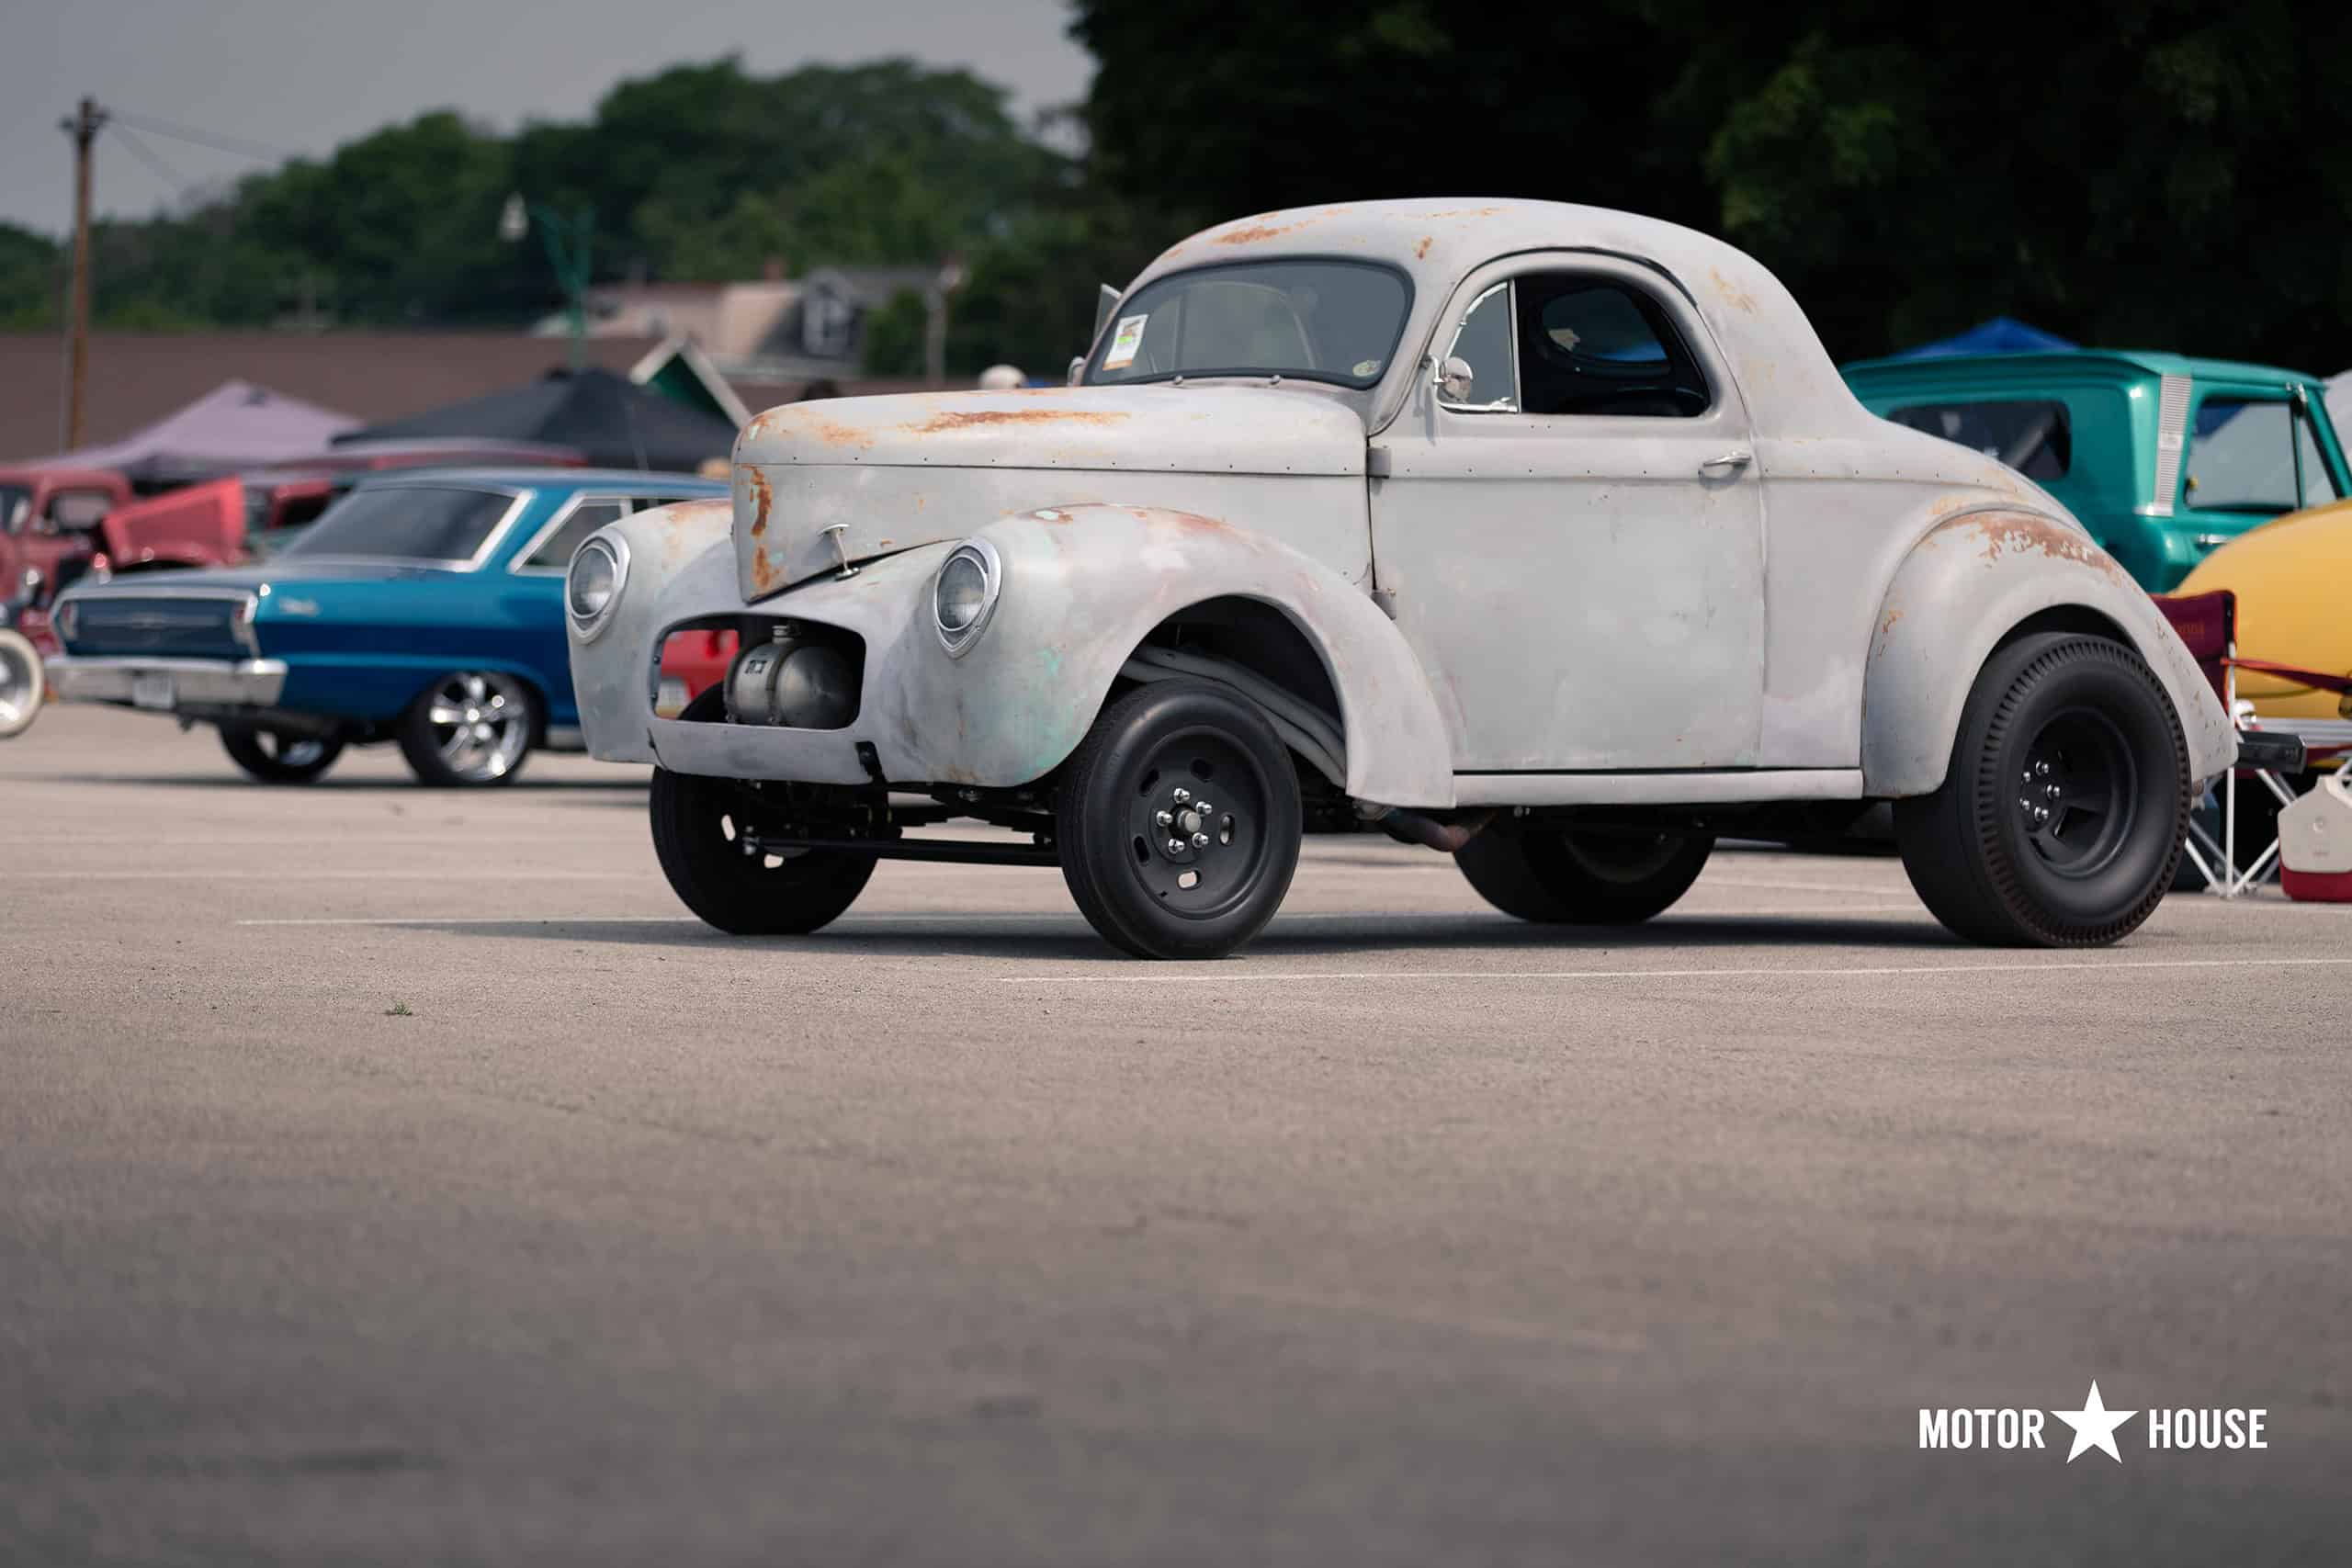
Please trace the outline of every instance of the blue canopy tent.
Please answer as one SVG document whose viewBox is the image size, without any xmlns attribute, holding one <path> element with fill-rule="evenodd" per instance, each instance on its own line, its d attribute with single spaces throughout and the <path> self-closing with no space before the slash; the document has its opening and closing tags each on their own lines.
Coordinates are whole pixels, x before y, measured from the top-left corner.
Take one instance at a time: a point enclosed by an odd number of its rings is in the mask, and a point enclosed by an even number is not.
<svg viewBox="0 0 2352 1568">
<path fill-rule="evenodd" d="M 2076 349 L 2077 344 L 2032 326 L 2004 316 L 1993 318 L 1952 337 L 1897 352 L 1888 357 L 1900 358 Z"/>
</svg>

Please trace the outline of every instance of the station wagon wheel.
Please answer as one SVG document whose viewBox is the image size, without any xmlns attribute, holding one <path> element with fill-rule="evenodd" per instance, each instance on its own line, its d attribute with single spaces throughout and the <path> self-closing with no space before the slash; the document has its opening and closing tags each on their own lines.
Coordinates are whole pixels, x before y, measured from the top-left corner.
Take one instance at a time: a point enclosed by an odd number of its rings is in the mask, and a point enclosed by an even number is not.
<svg viewBox="0 0 2352 1568">
<path fill-rule="evenodd" d="M 2064 634 L 2025 637 L 1996 652 L 1980 673 L 1963 711 L 1944 784 L 1930 795 L 1896 802 L 1897 838 L 1912 884 L 1931 912 L 1955 933 L 1982 943 L 2080 947 L 2115 942 L 2141 925 L 2171 886 L 2192 807 L 2186 741 L 2168 696 L 2136 652 L 2110 640 Z"/>
<path fill-rule="evenodd" d="M 736 935 L 806 934 L 831 922 L 853 904 L 876 868 L 875 856 L 825 850 L 771 852 L 760 843 L 754 786 L 679 773 L 656 766 L 649 795 L 649 816 L 657 858 L 679 899 L 695 915 L 716 929 Z M 723 692 L 715 686 L 694 700 L 681 716 L 689 721 L 723 718 Z"/>
<path fill-rule="evenodd" d="M 1633 924 L 1653 918 L 1679 899 L 1703 870 L 1714 842 L 1712 835 L 1597 827 L 1582 829 L 1532 825 L 1505 820 L 1475 836 L 1455 856 L 1457 864 L 1476 891 L 1498 910 L 1527 921 L 1550 924 Z"/>
<path fill-rule="evenodd" d="M 0 739 L 9 739 L 28 728 L 39 716 L 46 683 L 40 657 L 28 638 L 0 626 Z"/>
<path fill-rule="evenodd" d="M 345 743 L 339 738 L 315 736 L 266 728 L 223 725 L 220 733 L 224 750 L 240 768 L 257 781 L 275 784 L 310 783 L 325 773 L 338 760 Z"/>
<path fill-rule="evenodd" d="M 504 784 L 519 773 L 536 741 L 539 716 L 536 699 L 529 686 L 516 677 L 494 671 L 452 672 L 435 681 L 412 704 L 396 725 L 395 735 L 404 756 L 421 782 L 435 786 L 475 786 Z"/>
<path fill-rule="evenodd" d="M 1105 708 L 1069 765 L 1058 795 L 1057 832 L 1065 878 L 1081 911 L 1104 939 L 1138 957 L 1205 958 L 1229 953 L 1255 936 L 1277 910 L 1296 866 L 1302 826 L 1297 778 L 1287 750 L 1257 710 L 1238 696 L 1207 682 L 1169 681 L 1135 690 Z"/>
</svg>

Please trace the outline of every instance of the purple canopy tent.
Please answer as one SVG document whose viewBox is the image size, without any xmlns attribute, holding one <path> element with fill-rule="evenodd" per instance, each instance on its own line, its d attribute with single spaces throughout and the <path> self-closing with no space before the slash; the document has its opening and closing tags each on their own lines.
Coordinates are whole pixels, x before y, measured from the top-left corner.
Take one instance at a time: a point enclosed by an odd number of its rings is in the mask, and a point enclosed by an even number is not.
<svg viewBox="0 0 2352 1568">
<path fill-rule="evenodd" d="M 101 468 L 119 470 L 142 490 L 164 488 L 246 468 L 322 453 L 335 435 L 358 427 L 357 420 L 233 378 L 167 417 L 119 441 L 27 462 L 24 466 Z"/>
</svg>

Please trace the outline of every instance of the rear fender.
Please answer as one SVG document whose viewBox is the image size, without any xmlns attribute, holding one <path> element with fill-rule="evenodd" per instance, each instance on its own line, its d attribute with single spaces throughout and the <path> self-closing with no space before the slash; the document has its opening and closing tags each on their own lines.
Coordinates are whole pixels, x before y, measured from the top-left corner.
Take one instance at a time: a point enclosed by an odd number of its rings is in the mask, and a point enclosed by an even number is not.
<svg viewBox="0 0 2352 1568">
<path fill-rule="evenodd" d="M 2083 532 L 2048 516 L 2012 508 L 1987 508 L 1951 517 L 1927 530 L 1895 571 L 1875 621 L 1864 678 L 1861 759 L 1866 795 L 1893 798 L 1930 793 L 1942 784 L 1974 676 L 2005 637 L 2030 618 L 2047 612 L 2086 613 L 2117 630 L 2149 665 L 2173 703 L 2188 746 L 2192 776 L 2201 781 L 2227 769 L 2236 753 L 2233 727 L 2201 671 L 2144 591 Z"/>
</svg>

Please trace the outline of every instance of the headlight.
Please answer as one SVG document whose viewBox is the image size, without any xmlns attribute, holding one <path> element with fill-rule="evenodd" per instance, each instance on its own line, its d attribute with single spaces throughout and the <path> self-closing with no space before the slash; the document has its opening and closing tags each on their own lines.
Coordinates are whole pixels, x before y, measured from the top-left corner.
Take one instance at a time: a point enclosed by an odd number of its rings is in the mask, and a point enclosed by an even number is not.
<svg viewBox="0 0 2352 1568">
<path fill-rule="evenodd" d="M 576 551 L 567 573 L 566 590 L 567 606 L 576 629 L 583 639 L 594 637 L 606 621 L 626 581 L 628 556 L 626 545 L 619 537 L 601 535 L 591 538 Z"/>
<path fill-rule="evenodd" d="M 975 539 L 958 546 L 942 564 L 934 582 L 934 620 L 942 643 L 950 656 L 960 656 L 975 642 L 992 615 L 1001 584 L 1001 565 L 996 550 L 987 541 Z"/>
<path fill-rule="evenodd" d="M 58 604 L 51 618 L 52 628 L 62 641 L 69 642 L 74 639 L 78 626 L 78 603 L 69 598 Z"/>
</svg>

